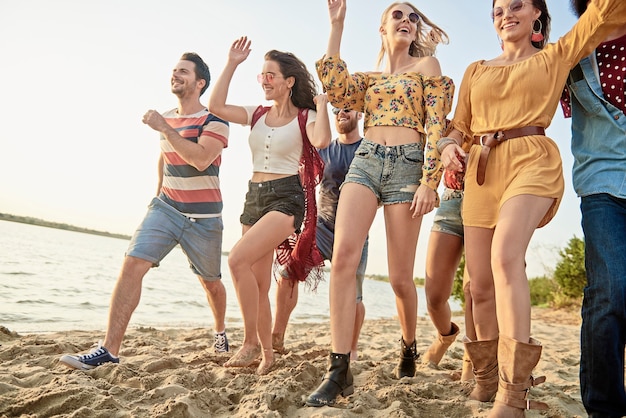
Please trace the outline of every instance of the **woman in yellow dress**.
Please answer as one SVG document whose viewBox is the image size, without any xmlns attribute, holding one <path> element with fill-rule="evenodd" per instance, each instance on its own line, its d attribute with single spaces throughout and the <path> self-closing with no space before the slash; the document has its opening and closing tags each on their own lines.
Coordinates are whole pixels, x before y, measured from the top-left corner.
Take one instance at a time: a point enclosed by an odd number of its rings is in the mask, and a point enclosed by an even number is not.
<svg viewBox="0 0 626 418">
<path fill-rule="evenodd" d="M 502 54 L 495 58 L 472 63 L 467 69 L 462 82 L 453 121 L 454 130 L 437 144 L 446 169 L 462 170 L 462 160 L 468 156 L 463 209 L 467 267 L 470 275 L 477 341 L 464 340 L 475 370 L 476 389 L 483 398 L 490 398 L 498 389 L 490 417 L 524 416 L 524 409 L 547 409 L 547 404 L 526 399 L 529 388 L 543 382 L 546 378 L 533 378 L 531 372 L 540 359 L 542 344 L 531 337 L 529 287 L 525 270 L 525 253 L 535 229 L 546 225 L 555 215 L 564 191 L 562 168 L 558 146 L 544 134 L 555 112 L 570 70 L 587 55 L 615 28 L 626 21 L 626 0 L 591 0 L 587 10 L 571 30 L 556 42 L 548 45 L 550 17 L 544 0 L 494 0 L 492 14 L 494 28 L 502 43 Z M 463 142 L 473 144 L 467 155 L 460 146 Z"/>
</svg>

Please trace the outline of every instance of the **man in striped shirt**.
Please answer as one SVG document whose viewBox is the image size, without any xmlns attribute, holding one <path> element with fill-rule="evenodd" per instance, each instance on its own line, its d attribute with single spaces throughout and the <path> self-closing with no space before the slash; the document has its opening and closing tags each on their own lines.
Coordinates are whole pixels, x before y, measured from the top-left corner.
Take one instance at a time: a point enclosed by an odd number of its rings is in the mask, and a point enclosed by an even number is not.
<svg viewBox="0 0 626 418">
<path fill-rule="evenodd" d="M 178 107 L 162 114 L 150 109 L 143 117 L 143 122 L 159 133 L 161 151 L 158 168 L 158 182 L 157 195 L 150 203 L 147 214 L 131 240 L 111 300 L 107 330 L 104 341 L 88 354 L 62 356 L 60 361 L 70 367 L 87 370 L 108 362 L 119 363 L 118 356 L 124 334 L 133 312 L 139 303 L 143 278 L 151 267 L 157 267 L 162 259 L 178 244 L 189 259 L 190 268 L 197 276 L 206 293 L 215 320 L 215 351 L 227 352 L 229 348 L 225 332 L 226 293 L 221 278 L 222 221 L 221 214 L 223 204 L 218 177 L 222 151 L 228 144 L 229 124 L 209 113 L 199 100 L 210 83 L 210 72 L 203 60 L 196 53 L 184 53 L 173 70 L 171 80 L 171 91 L 178 97 Z"/>
</svg>

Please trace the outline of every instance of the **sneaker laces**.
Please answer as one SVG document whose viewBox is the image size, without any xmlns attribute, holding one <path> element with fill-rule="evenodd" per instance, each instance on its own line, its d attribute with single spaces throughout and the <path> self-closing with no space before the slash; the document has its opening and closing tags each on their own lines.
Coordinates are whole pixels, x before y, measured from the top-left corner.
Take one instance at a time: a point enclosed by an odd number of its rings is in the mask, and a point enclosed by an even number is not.
<svg viewBox="0 0 626 418">
<path fill-rule="evenodd" d="M 102 341 L 98 342 L 96 347 L 89 353 L 80 356 L 80 358 L 85 359 L 91 359 L 102 355 L 108 353 L 108 350 L 104 347 L 102 345 Z"/>
<path fill-rule="evenodd" d="M 214 347 L 217 351 L 221 351 L 223 352 L 228 351 L 228 344 L 225 332 L 221 332 L 223 333 L 216 333 L 215 336 L 215 340 Z"/>
</svg>

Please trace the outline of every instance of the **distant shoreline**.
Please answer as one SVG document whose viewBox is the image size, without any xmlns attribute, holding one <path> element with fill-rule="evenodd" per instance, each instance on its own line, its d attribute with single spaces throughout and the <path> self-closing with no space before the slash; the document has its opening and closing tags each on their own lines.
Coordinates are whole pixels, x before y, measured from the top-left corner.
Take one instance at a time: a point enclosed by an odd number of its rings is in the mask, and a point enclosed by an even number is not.
<svg viewBox="0 0 626 418">
<path fill-rule="evenodd" d="M 37 226 L 46 227 L 83 233 L 108 237 L 126 240 L 130 240 L 132 237 L 128 235 L 90 229 L 62 223 L 48 221 L 37 218 L 0 213 L 0 220 L 28 224 Z M 222 251 L 222 255 L 228 256 L 229 252 L 227 251 Z"/>
<path fill-rule="evenodd" d="M 119 239 L 130 240 L 132 236 L 128 235 L 90 229 L 62 223 L 47 221 L 42 219 L 31 217 L 0 213 L 0 220 L 15 222 L 65 230 L 115 238 Z M 388 276 L 384 275 L 372 274 L 374 275 L 365 275 L 368 279 L 385 282 L 389 282 Z M 417 286 L 424 286 L 423 279 L 417 278 L 414 280 Z M 227 251 L 222 251 L 223 255 L 227 256 L 230 253 Z M 329 267 L 324 269 L 329 272 Z"/>
<path fill-rule="evenodd" d="M 10 214 L 0 213 L 0 220 L 29 224 L 37 226 L 47 227 L 65 230 L 109 237 L 128 240 L 132 237 L 128 235 L 108 232 L 79 227 L 63 223 L 52 222 L 32 217 L 20 216 Z"/>
</svg>

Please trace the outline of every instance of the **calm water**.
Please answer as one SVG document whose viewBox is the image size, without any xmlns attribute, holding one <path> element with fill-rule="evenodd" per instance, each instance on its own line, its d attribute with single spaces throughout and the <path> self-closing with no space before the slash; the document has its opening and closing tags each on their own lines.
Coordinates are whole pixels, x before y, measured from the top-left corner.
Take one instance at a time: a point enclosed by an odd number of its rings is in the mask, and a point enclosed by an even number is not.
<svg viewBox="0 0 626 418">
<path fill-rule="evenodd" d="M 0 325 L 20 333 L 78 330 L 105 330 L 110 297 L 128 242 L 124 240 L 0 220 Z M 179 248 L 175 248 L 157 268 L 153 268 L 144 279 L 141 301 L 132 318 L 129 327 L 147 326 L 156 327 L 212 327 L 213 319 L 203 290 L 188 266 L 186 259 Z M 316 293 L 301 290 L 298 304 L 290 321 L 301 323 L 328 321 L 328 282 L 320 284 Z M 396 316 L 394 295 L 388 283 L 366 280 L 364 284 L 364 301 L 366 305 L 366 319 L 390 318 Z M 242 326 L 237 299 L 227 267 L 226 258 L 222 257 L 222 273 L 228 301 L 226 316 L 227 326 Z M 418 288 L 419 315 L 423 317 L 425 310 L 424 288 Z M 458 304 L 453 303 L 453 309 L 459 309 Z"/>
</svg>

